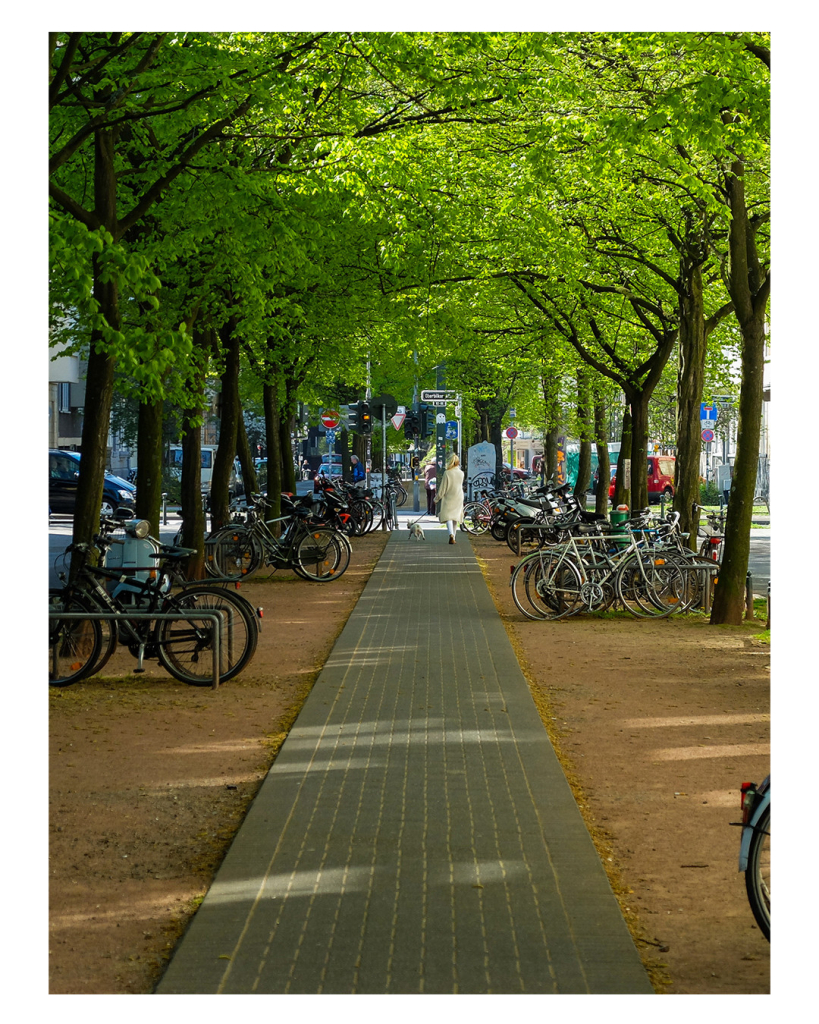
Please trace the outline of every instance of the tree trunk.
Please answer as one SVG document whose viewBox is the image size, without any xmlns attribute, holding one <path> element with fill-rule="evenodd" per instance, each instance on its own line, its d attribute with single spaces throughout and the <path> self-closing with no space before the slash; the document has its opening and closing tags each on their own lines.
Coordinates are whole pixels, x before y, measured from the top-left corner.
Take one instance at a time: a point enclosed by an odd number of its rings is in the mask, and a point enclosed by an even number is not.
<svg viewBox="0 0 819 1024">
<path fill-rule="evenodd" d="M 277 383 L 264 383 L 263 388 L 267 457 L 267 497 L 270 517 L 275 518 L 281 515 L 282 471 L 280 432 L 280 422 Z"/>
<path fill-rule="evenodd" d="M 148 519 L 153 537 L 158 537 L 162 518 L 163 475 L 162 471 L 163 457 L 163 418 L 164 401 L 160 398 L 156 398 L 152 401 L 140 401 L 137 424 L 136 447 L 136 505 L 133 511 L 138 519 Z"/>
<path fill-rule="evenodd" d="M 542 374 L 541 383 L 544 401 L 544 448 L 545 480 L 554 480 L 558 469 L 557 454 L 558 438 L 560 434 L 561 418 L 561 412 L 554 378 L 548 374 Z"/>
<path fill-rule="evenodd" d="M 594 421 L 595 439 L 598 462 L 598 483 L 596 489 L 596 497 L 595 510 L 597 514 L 608 515 L 609 501 L 608 493 L 610 482 L 610 465 L 606 416 L 606 404 L 602 398 L 595 398 L 594 405 Z"/>
<path fill-rule="evenodd" d="M 645 508 L 649 505 L 647 489 L 647 451 L 648 429 L 648 406 L 652 391 L 645 390 L 635 391 L 631 396 L 631 482 L 632 510 Z"/>
<path fill-rule="evenodd" d="M 236 454 L 239 458 L 246 497 L 253 493 L 258 493 L 258 485 L 257 476 L 249 443 L 242 409 L 240 404 L 237 425 L 237 447 Z"/>
<path fill-rule="evenodd" d="M 196 370 L 191 382 L 189 398 L 196 399 L 196 404 L 184 410 L 182 433 L 182 471 L 181 484 L 182 546 L 194 549 L 197 553 L 186 560 L 185 573 L 188 579 L 201 579 L 205 576 L 204 559 L 204 540 L 206 529 L 206 519 L 202 498 L 201 475 L 201 430 L 198 422 L 204 405 L 204 383 L 207 365 L 207 350 L 204 345 L 200 347 L 205 354 L 201 364 Z"/>
<path fill-rule="evenodd" d="M 86 393 L 81 446 L 82 460 L 75 507 L 72 537 L 73 544 L 90 544 L 98 529 L 107 456 L 107 446 L 113 390 L 115 358 L 101 350 L 102 332 L 95 327 L 91 333 L 86 382 Z M 95 213 L 101 224 L 116 236 L 117 213 L 114 156 L 116 137 L 111 131 L 98 130 L 95 134 L 94 151 L 94 191 Z M 113 330 L 120 331 L 119 289 L 116 280 L 102 281 L 98 257 L 92 259 L 93 291 L 101 315 Z M 69 574 L 73 581 L 77 564 L 73 556 Z"/>
<path fill-rule="evenodd" d="M 577 373 L 578 399 L 577 413 L 580 430 L 580 444 L 577 479 L 573 491 L 582 508 L 586 509 L 587 495 L 587 490 L 591 474 L 591 438 L 594 432 L 591 420 L 590 393 L 588 374 L 585 367 L 580 366 Z"/>
<path fill-rule="evenodd" d="M 613 504 L 615 508 L 623 503 L 631 508 L 631 486 L 625 487 L 625 461 L 631 460 L 632 440 L 632 418 L 629 404 L 626 400 L 623 416 L 620 446 L 620 451 L 618 456 L 614 490 L 613 495 Z"/>
<path fill-rule="evenodd" d="M 138 418 L 136 496 L 135 514 L 137 518 L 149 520 L 152 535 L 158 536 L 160 528 L 163 486 L 163 399 L 139 403 Z"/>
<path fill-rule="evenodd" d="M 701 430 L 700 411 L 704 386 L 707 343 L 710 326 L 715 326 L 725 313 L 721 311 L 709 323 L 705 320 L 702 280 L 700 263 L 684 254 L 681 259 L 679 362 L 677 389 L 677 454 L 675 466 L 675 493 L 673 509 L 680 513 L 680 531 L 689 533 L 689 546 L 696 551 L 699 520 Z"/>
<path fill-rule="evenodd" d="M 711 617 L 711 624 L 741 624 L 744 613 L 746 576 L 750 549 L 750 536 L 759 452 L 763 382 L 766 309 L 770 285 L 770 275 L 762 271 L 758 260 L 753 230 L 748 218 L 744 190 L 744 163 L 738 158 L 733 165 L 727 182 L 732 218 L 729 236 L 730 262 L 729 290 L 742 335 L 741 366 L 742 370 L 737 437 L 737 451 L 727 513 L 723 559 Z"/>
<path fill-rule="evenodd" d="M 295 417 L 291 407 L 280 412 L 280 427 L 279 436 L 281 459 L 282 493 L 295 493 L 296 487 L 295 471 L 293 453 L 292 436 L 295 426 Z"/>
<path fill-rule="evenodd" d="M 240 342 L 235 332 L 236 322 L 232 317 L 219 333 L 225 358 L 225 367 L 221 377 L 221 415 L 219 443 L 214 459 L 210 495 L 211 521 L 213 531 L 230 523 L 229 494 L 230 480 L 237 448 L 238 422 L 240 412 L 238 386 L 240 363 Z"/>
</svg>

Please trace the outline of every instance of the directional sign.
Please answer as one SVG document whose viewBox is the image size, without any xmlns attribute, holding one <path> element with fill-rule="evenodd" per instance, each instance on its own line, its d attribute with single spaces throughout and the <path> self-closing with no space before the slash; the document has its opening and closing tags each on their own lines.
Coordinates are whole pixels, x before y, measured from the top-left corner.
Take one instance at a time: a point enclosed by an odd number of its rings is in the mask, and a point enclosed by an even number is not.
<svg viewBox="0 0 819 1024">
<path fill-rule="evenodd" d="M 703 442 L 710 443 L 714 441 L 714 431 L 710 429 L 704 429 L 701 433 L 701 438 Z"/>
<path fill-rule="evenodd" d="M 328 429 L 332 429 L 338 426 L 340 421 L 340 414 L 335 409 L 327 409 L 322 412 L 320 419 L 323 426 Z"/>
<path fill-rule="evenodd" d="M 421 390 L 420 400 L 423 402 L 435 403 L 440 402 L 445 402 L 448 400 L 454 400 L 457 396 L 457 392 L 453 390 Z"/>
<path fill-rule="evenodd" d="M 399 430 L 403 424 L 405 419 L 405 412 L 399 412 L 391 418 L 391 422 L 395 429 Z"/>
<path fill-rule="evenodd" d="M 517 428 L 510 426 L 506 431 L 506 437 L 510 439 L 514 439 L 518 436 L 518 432 Z"/>
</svg>

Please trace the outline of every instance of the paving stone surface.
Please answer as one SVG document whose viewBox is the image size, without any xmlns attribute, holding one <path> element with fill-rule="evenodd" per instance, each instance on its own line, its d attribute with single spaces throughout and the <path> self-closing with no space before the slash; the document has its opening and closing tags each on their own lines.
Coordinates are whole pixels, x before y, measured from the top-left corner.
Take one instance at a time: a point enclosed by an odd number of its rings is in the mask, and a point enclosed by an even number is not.
<svg viewBox="0 0 819 1024">
<path fill-rule="evenodd" d="M 410 540 L 407 530 L 395 532 L 261 789 L 216 878 L 157 989 L 157 993 L 447 994 L 652 993 L 651 986 L 527 687 L 466 536 L 449 546 L 445 531 L 432 528 L 423 542 Z"/>
</svg>

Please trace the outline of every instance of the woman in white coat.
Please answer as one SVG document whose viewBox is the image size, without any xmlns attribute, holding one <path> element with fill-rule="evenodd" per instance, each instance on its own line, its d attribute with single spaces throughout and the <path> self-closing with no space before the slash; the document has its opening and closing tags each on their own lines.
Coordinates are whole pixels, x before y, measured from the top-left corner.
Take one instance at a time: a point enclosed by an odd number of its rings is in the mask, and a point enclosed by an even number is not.
<svg viewBox="0 0 819 1024">
<path fill-rule="evenodd" d="M 464 504 L 463 489 L 464 474 L 460 467 L 458 455 L 453 454 L 448 461 L 446 470 L 441 484 L 437 491 L 435 501 L 438 506 L 438 514 L 439 522 L 446 524 L 449 534 L 449 544 L 455 544 L 456 525 L 462 521 Z"/>
</svg>

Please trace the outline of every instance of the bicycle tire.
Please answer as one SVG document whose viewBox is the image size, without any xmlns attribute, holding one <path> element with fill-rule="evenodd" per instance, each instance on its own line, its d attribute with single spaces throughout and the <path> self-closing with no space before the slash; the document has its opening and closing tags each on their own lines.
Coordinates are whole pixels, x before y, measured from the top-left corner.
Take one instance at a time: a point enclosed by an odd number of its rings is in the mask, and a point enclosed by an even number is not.
<svg viewBox="0 0 819 1024">
<path fill-rule="evenodd" d="M 343 555 L 346 555 L 333 532 L 319 528 L 313 528 L 307 534 L 296 541 L 293 556 L 293 569 L 303 578 L 316 582 L 327 582 L 340 577 L 349 563 L 348 556 L 342 567 Z"/>
<path fill-rule="evenodd" d="M 209 559 L 218 579 L 233 581 L 246 579 L 254 574 L 262 564 L 263 558 L 262 548 L 254 536 L 244 528 L 230 528 L 218 533 L 213 543 Z"/>
<path fill-rule="evenodd" d="M 482 502 L 468 502 L 464 507 L 462 524 L 465 531 L 474 535 L 480 535 L 486 532 L 489 528 L 490 517 L 486 507 Z"/>
<path fill-rule="evenodd" d="M 508 522 L 504 519 L 496 518 L 490 524 L 489 531 L 494 540 L 501 542 L 505 542 L 507 537 L 508 527 Z"/>
<path fill-rule="evenodd" d="M 630 614 L 642 618 L 665 618 L 682 608 L 681 594 L 682 588 L 679 570 L 663 558 L 662 565 L 656 564 L 658 560 L 653 552 L 640 552 L 629 557 L 619 567 L 615 580 L 615 588 L 619 599 Z"/>
<path fill-rule="evenodd" d="M 746 891 L 755 920 L 766 939 L 770 942 L 770 805 L 762 813 L 752 836 L 749 850 L 748 863 L 745 873 Z"/>
<path fill-rule="evenodd" d="M 216 587 L 204 585 L 196 587 L 188 587 L 168 601 L 162 610 L 186 613 L 191 612 L 190 619 L 158 621 L 156 629 L 156 644 L 159 661 L 172 676 L 189 685 L 205 686 L 213 683 L 213 662 L 212 623 L 207 620 L 196 621 L 196 611 L 224 611 L 226 615 L 220 637 L 220 682 L 225 682 L 234 677 L 247 665 L 255 652 L 258 639 L 258 624 L 230 594 Z"/>
<path fill-rule="evenodd" d="M 533 568 L 525 577 L 525 588 L 529 602 L 542 618 L 554 621 L 577 613 L 582 610 L 581 592 L 582 582 L 581 573 L 571 560 L 556 555 L 549 555 L 533 560 Z"/>
<path fill-rule="evenodd" d="M 533 571 L 534 562 L 530 559 L 523 559 L 515 568 L 511 577 L 510 584 L 514 603 L 520 612 L 528 618 L 535 620 L 542 620 L 546 617 L 529 600 L 526 584 L 527 573 Z"/>
<path fill-rule="evenodd" d="M 521 552 L 544 547 L 544 531 L 537 528 L 534 519 L 526 518 L 517 520 L 510 525 L 507 531 L 506 540 L 508 546 L 513 553 L 517 553 L 517 538 L 520 537 L 520 544 Z"/>
<path fill-rule="evenodd" d="M 90 619 L 74 620 L 49 619 L 49 686 L 66 687 L 88 676 L 100 658 L 102 635 L 99 621 Z M 65 595 L 59 589 L 49 591 L 49 611 L 82 612 L 95 612 L 99 609 L 91 600 L 77 594 Z"/>
<path fill-rule="evenodd" d="M 682 554 L 674 558 L 681 572 L 683 581 L 682 606 L 681 611 L 687 611 L 700 607 L 703 601 L 705 573 L 709 573 L 712 578 L 712 587 L 717 582 L 719 571 L 719 564 L 708 558 L 691 553 L 690 555 Z"/>
</svg>

